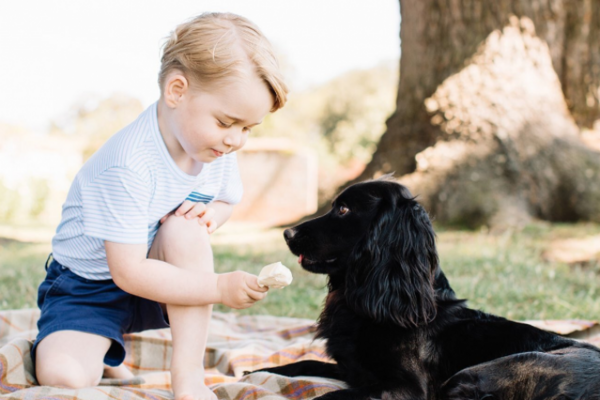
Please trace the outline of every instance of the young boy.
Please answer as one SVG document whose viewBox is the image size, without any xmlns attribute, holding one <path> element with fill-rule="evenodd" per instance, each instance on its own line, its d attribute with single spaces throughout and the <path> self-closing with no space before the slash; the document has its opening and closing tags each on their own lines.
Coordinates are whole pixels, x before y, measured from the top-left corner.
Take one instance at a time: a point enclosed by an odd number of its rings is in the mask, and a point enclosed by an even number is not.
<svg viewBox="0 0 600 400">
<path fill-rule="evenodd" d="M 287 91 L 270 44 L 254 24 L 237 15 L 212 13 L 202 15 L 178 27 L 165 45 L 159 77 L 161 98 L 139 116 L 137 120 L 112 137 L 83 167 L 74 180 L 63 209 L 62 220 L 53 239 L 53 253 L 47 264 L 47 278 L 39 287 L 38 304 L 41 309 L 39 334 L 32 350 L 39 384 L 77 388 L 97 385 L 102 376 L 128 379 L 132 374 L 121 364 L 125 356 L 123 333 L 167 327 L 162 305 L 166 304 L 173 340 L 173 353 L 171 365 L 172 385 L 176 400 L 217 399 L 204 384 L 203 362 L 212 304 L 221 303 L 234 308 L 245 308 L 266 297 L 266 289 L 259 288 L 256 276 L 240 271 L 224 274 L 214 274 L 209 234 L 226 222 L 241 196 L 241 185 L 235 152 L 243 146 L 252 127 L 260 124 L 264 117 L 285 104 Z"/>
</svg>

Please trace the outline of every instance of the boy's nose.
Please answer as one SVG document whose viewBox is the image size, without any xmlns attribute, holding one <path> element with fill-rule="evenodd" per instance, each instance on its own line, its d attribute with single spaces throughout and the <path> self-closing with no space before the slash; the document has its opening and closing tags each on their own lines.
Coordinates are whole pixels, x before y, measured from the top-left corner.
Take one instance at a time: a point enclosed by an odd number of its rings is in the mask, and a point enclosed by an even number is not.
<svg viewBox="0 0 600 400">
<path fill-rule="evenodd" d="M 239 148 L 243 143 L 243 134 L 240 130 L 239 132 L 232 132 L 224 138 L 224 144 L 231 147 L 235 148 Z"/>
</svg>

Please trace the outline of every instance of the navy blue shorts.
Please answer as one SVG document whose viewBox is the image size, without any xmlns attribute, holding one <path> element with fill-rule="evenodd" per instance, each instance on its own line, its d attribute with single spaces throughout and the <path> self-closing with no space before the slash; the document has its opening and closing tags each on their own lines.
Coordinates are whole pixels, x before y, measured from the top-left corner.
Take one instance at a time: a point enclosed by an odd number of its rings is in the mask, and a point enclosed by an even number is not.
<svg viewBox="0 0 600 400">
<path fill-rule="evenodd" d="M 90 280 L 79 276 L 53 259 L 50 263 L 46 263 L 47 276 L 38 288 L 38 305 L 41 310 L 41 316 L 37 323 L 39 332 L 31 352 L 32 358 L 35 362 L 35 350 L 40 341 L 53 332 L 64 330 L 72 330 L 95 334 L 112 339 L 112 344 L 105 356 L 104 363 L 110 366 L 119 366 L 125 358 L 123 334 L 168 327 L 168 322 L 159 303 L 132 295 L 118 288 L 112 280 Z"/>
</svg>

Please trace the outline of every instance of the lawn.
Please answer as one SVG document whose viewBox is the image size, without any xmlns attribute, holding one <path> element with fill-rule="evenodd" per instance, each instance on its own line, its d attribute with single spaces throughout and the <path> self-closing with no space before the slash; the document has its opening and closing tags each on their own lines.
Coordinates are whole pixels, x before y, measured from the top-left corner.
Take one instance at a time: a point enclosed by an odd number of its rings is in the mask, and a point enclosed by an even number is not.
<svg viewBox="0 0 600 400">
<path fill-rule="evenodd" d="M 520 230 L 494 234 L 483 231 L 448 230 L 438 226 L 438 244 L 442 267 L 459 297 L 469 299 L 470 306 L 515 319 L 600 319 L 600 266 L 597 261 L 581 265 L 570 265 L 544 261 L 541 255 L 553 239 L 583 237 L 600 234 L 600 224 L 556 224 L 534 223 Z M 270 291 L 267 299 L 246 310 L 236 312 L 243 314 L 260 314 L 312 318 L 317 318 L 326 292 L 326 281 L 324 277 L 308 273 L 299 267 L 294 256 L 286 248 L 280 229 L 258 230 L 247 227 L 235 227 L 216 233 L 213 239 L 216 270 L 222 272 L 240 269 L 257 274 L 264 265 L 280 260 L 293 270 L 294 282 L 289 288 Z M 0 309 L 11 309 L 35 307 L 37 286 L 44 276 L 44 262 L 50 249 L 48 240 L 35 241 L 24 240 L 22 235 L 10 235 L 19 239 L 0 238 Z M 217 306 L 218 311 L 232 311 L 224 307 Z M 0 236 L 5 236 L 6 229 L 0 229 Z"/>
</svg>

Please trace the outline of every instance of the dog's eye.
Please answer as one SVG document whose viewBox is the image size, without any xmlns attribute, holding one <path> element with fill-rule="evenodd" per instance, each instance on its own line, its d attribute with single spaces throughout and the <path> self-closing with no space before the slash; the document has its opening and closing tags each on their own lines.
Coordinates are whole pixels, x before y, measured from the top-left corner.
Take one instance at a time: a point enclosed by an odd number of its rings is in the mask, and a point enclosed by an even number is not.
<svg viewBox="0 0 600 400">
<path fill-rule="evenodd" d="M 340 206 L 338 212 L 339 215 L 344 215 L 348 213 L 350 211 L 349 208 L 348 208 L 344 206 Z"/>
</svg>

